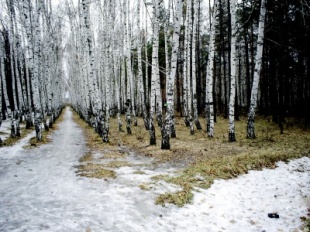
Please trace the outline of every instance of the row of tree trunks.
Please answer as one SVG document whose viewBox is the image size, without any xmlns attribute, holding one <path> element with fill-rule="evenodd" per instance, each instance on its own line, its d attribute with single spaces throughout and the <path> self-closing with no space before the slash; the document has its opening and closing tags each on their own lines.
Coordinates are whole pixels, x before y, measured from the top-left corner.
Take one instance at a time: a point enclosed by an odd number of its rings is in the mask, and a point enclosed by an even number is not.
<svg viewBox="0 0 310 232">
<path fill-rule="evenodd" d="M 59 79 L 60 69 L 56 68 L 61 60 L 57 58 L 60 54 L 59 50 L 53 49 L 62 43 L 55 33 L 52 37 L 54 26 L 51 19 L 52 17 L 51 0 L 44 1 L 40 0 L 35 3 L 28 0 L 18 1 L 8 0 L 3 6 L 8 14 L 8 19 L 1 21 L 0 46 L 0 72 L 2 89 L 0 95 L 1 99 L 0 116 L 5 118 L 9 117 L 11 120 L 11 137 L 16 137 L 20 136 L 20 122 L 26 119 L 26 128 L 30 128 L 35 122 L 35 127 L 37 140 L 42 140 L 42 124 L 44 121 L 47 130 L 54 120 L 53 116 L 58 115 L 58 109 L 62 109 L 63 99 L 61 93 L 63 89 L 63 82 Z M 2 96 L 4 99 L 4 105 L 2 105 Z M 53 82 L 49 77 L 53 76 Z"/>
<path fill-rule="evenodd" d="M 274 104 L 281 108 L 278 112 L 284 112 L 287 104 L 293 104 L 295 95 L 288 93 L 288 87 L 292 81 L 288 74 L 276 71 L 273 79 L 263 82 L 264 89 L 256 87 L 261 79 L 260 73 L 262 68 L 276 66 L 285 67 L 290 61 L 287 52 L 283 53 L 284 60 L 273 64 L 271 60 L 264 61 L 264 67 L 259 63 L 263 56 L 263 50 L 258 48 L 268 40 L 260 40 L 265 34 L 260 32 L 261 19 L 257 20 L 256 15 L 261 15 L 258 2 L 253 3 L 249 1 L 239 2 L 232 0 L 228 2 L 216 0 L 210 19 L 210 31 L 202 36 L 199 25 L 200 1 L 187 1 L 180 13 L 177 9 L 179 1 L 167 1 L 166 7 L 161 0 L 148 2 L 121 0 L 113 2 L 103 0 L 100 15 L 102 22 L 102 31 L 96 39 L 94 28 L 92 37 L 85 37 L 84 32 L 88 30 L 85 23 L 77 22 L 82 35 L 75 40 L 92 41 L 94 48 L 101 45 L 100 56 L 94 52 L 94 56 L 100 60 L 100 71 L 93 70 L 95 83 L 99 83 L 99 89 L 104 115 L 109 119 L 109 111 L 113 116 L 113 109 L 117 108 L 120 131 L 121 127 L 120 113 L 126 112 L 127 130 L 128 135 L 132 132 L 131 126 L 135 123 L 137 114 L 143 115 L 145 128 L 150 130 L 150 145 L 156 144 L 155 128 L 154 123 L 156 117 L 162 133 L 162 149 L 169 149 L 170 145 L 169 139 L 175 135 L 174 128 L 174 118 L 175 110 L 181 110 L 185 120 L 185 124 L 189 126 L 190 133 L 194 134 L 194 124 L 199 129 L 198 113 L 203 111 L 199 105 L 199 99 L 204 95 L 208 136 L 213 137 L 215 132 L 214 127 L 217 115 L 222 115 L 229 118 L 228 129 L 229 141 L 234 142 L 236 139 L 234 123 L 242 109 L 249 112 L 249 126 L 251 121 L 251 113 L 256 111 L 257 105 L 267 108 Z M 71 83 L 79 89 L 92 88 L 87 67 L 93 60 L 87 58 L 87 51 L 80 53 L 82 42 L 75 51 L 82 64 L 78 74 L 85 77 L 85 83 L 76 84 L 77 78 Z M 80 110 L 84 112 L 89 108 L 95 113 L 96 103 L 94 97 L 90 96 L 80 100 L 84 103 Z M 275 96 L 280 101 L 268 104 L 272 92 L 278 90 L 282 92 L 284 97 Z M 298 86 L 301 90 L 307 82 L 300 77 Z M 299 55 L 300 63 L 306 63 L 304 56 Z M 165 113 L 165 119 L 162 124 L 162 112 L 163 108 Z M 258 29 L 259 34 L 257 40 L 254 32 Z M 180 28 L 178 28 L 176 21 L 180 21 Z M 150 24 L 152 33 L 148 34 Z M 248 97 L 252 90 L 252 98 Z M 96 6 L 100 3 L 90 3 Z M 112 12 L 117 12 L 115 17 Z M 287 39 L 282 41 L 287 44 Z M 281 81 L 280 76 L 285 76 Z M 146 19 L 151 16 L 151 20 Z M 272 86 L 267 86 L 272 82 Z"/>
</svg>

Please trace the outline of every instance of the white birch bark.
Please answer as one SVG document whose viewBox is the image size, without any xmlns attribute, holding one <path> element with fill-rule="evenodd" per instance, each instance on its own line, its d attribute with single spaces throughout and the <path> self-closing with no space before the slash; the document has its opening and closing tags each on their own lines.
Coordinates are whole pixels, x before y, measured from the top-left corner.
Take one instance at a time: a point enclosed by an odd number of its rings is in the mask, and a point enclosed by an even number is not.
<svg viewBox="0 0 310 232">
<path fill-rule="evenodd" d="M 31 114 L 32 109 L 31 104 L 31 100 L 33 100 L 33 96 L 30 90 L 31 88 L 31 77 L 34 73 L 33 68 L 33 39 L 31 21 L 30 5 L 29 1 L 25 0 L 23 0 L 21 5 L 22 9 L 22 15 L 24 16 L 22 20 L 25 30 L 27 40 L 26 40 L 25 44 L 27 44 L 26 51 L 27 53 L 26 58 L 27 56 L 26 63 L 26 75 L 27 81 L 26 79 L 27 85 L 27 93 L 29 101 L 28 110 L 27 109 L 28 114 L 27 119 L 27 127 L 31 126 L 32 123 Z"/>
<path fill-rule="evenodd" d="M 206 87 L 206 107 L 207 127 L 208 136 L 213 138 L 214 134 L 214 121 L 213 90 L 213 76 L 214 66 L 215 44 L 215 35 L 216 19 L 217 11 L 218 5 L 217 7 L 218 1 L 216 0 L 214 1 L 212 22 L 210 34 L 209 51 L 207 68 Z"/>
<path fill-rule="evenodd" d="M 186 29 L 186 42 L 187 46 L 186 51 L 187 49 L 187 55 L 185 61 L 187 72 L 186 71 L 187 85 L 187 99 L 188 113 L 188 117 L 190 129 L 190 134 L 193 135 L 194 133 L 193 109 L 193 100 L 192 102 L 193 96 L 193 91 L 192 80 L 194 77 L 191 72 L 191 64 L 191 58 L 193 58 L 192 53 L 193 44 L 192 37 L 193 33 L 192 22 L 192 2 L 190 1 L 187 5 L 186 22 L 187 20 Z"/>
<path fill-rule="evenodd" d="M 253 139 L 256 137 L 255 134 L 254 123 L 255 115 L 255 111 L 257 103 L 257 98 L 258 92 L 259 82 L 261 71 L 262 60 L 263 50 L 265 19 L 266 9 L 265 4 L 266 6 L 266 0 L 261 0 L 260 14 L 259 17 L 258 33 L 257 46 L 257 50 L 255 60 L 255 65 L 253 81 L 252 89 L 251 93 L 250 110 L 249 108 L 247 127 L 247 138 Z"/>
<path fill-rule="evenodd" d="M 141 36 L 140 17 L 141 13 L 140 12 L 140 7 L 141 3 L 140 0 L 137 0 L 137 29 L 138 33 L 137 38 L 138 42 L 137 43 L 138 63 L 138 77 L 139 89 L 138 87 L 140 103 L 141 107 L 142 115 L 144 122 L 145 128 L 148 128 L 147 116 L 145 96 L 145 91 L 143 82 L 142 63 L 142 40 Z"/>
<path fill-rule="evenodd" d="M 129 72 L 130 88 L 130 91 L 131 107 L 132 114 L 134 118 L 134 126 L 137 126 L 136 103 L 135 98 L 136 87 L 135 83 L 136 83 L 135 79 L 135 75 L 133 73 L 133 62 L 131 62 L 131 52 L 132 46 L 131 42 L 132 38 L 132 26 L 133 22 L 129 22 L 129 19 L 128 21 L 128 43 L 128 56 L 127 56 L 129 61 L 128 63 L 127 70 L 131 72 Z M 129 7 L 128 10 L 128 16 L 130 15 L 129 12 Z"/>
<path fill-rule="evenodd" d="M 112 20 L 113 16 L 114 18 L 114 13 L 112 5 L 112 1 L 108 2 L 106 2 L 106 9 L 108 9 L 108 13 L 106 16 L 107 25 L 105 27 L 107 31 L 107 38 L 104 43 L 105 43 L 106 49 L 106 55 L 104 60 L 106 65 L 105 74 L 105 79 L 106 95 L 105 116 L 105 124 L 103 130 L 103 136 L 102 134 L 103 141 L 107 143 L 109 140 L 109 130 L 110 116 L 110 112 L 112 100 L 111 95 L 112 97 L 111 88 L 111 81 L 110 77 L 111 77 L 113 72 L 112 71 L 112 43 L 111 45 L 112 37 L 111 35 L 112 31 L 112 25 L 114 25 L 114 23 Z"/>
<path fill-rule="evenodd" d="M 152 56 L 152 64 L 151 85 L 151 93 L 150 106 L 149 121 L 150 141 L 150 145 L 155 145 L 156 143 L 156 139 L 154 123 L 154 117 L 156 106 L 156 101 L 157 103 L 157 110 L 159 109 L 158 104 L 159 100 L 158 97 L 159 89 L 158 91 L 159 85 L 158 87 L 159 79 L 158 57 L 158 52 L 159 40 L 158 35 L 159 37 L 159 23 L 158 12 L 160 3 L 159 0 L 154 0 L 153 3 L 153 36 L 152 41 L 153 45 Z"/>
<path fill-rule="evenodd" d="M 236 141 L 235 130 L 235 101 L 236 85 L 237 63 L 237 58 L 238 60 L 236 49 L 237 31 L 236 10 L 236 1 L 234 0 L 230 0 L 231 22 L 231 59 L 230 64 L 231 68 L 230 87 L 229 109 L 229 142 L 234 142 Z"/>
<path fill-rule="evenodd" d="M 34 55 L 32 70 L 33 68 L 33 72 L 31 76 L 32 92 L 33 100 L 34 104 L 35 120 L 35 125 L 36 137 L 38 141 L 42 141 L 42 114 L 40 100 L 40 92 L 39 88 L 40 78 L 40 56 L 41 34 L 41 29 L 40 22 L 42 7 L 42 0 L 38 0 L 36 6 L 35 22 L 34 33 L 34 39 L 35 37 L 34 43 L 33 50 L 34 48 L 33 57 Z M 25 30 L 30 30 L 29 35 L 30 37 L 31 35 L 31 21 L 27 19 L 27 28 L 29 28 Z"/>
<path fill-rule="evenodd" d="M 145 90 L 146 94 L 145 95 L 146 102 L 146 106 L 150 106 L 150 99 L 149 82 L 149 75 L 148 68 L 149 70 L 148 52 L 148 42 L 147 38 L 148 34 L 148 21 L 147 8 L 145 11 L 145 32 L 144 37 L 145 57 Z M 149 127 L 147 124 L 146 129 L 150 128 Z"/>
<path fill-rule="evenodd" d="M 196 0 L 192 0 L 194 8 L 193 26 L 192 28 L 193 32 L 193 36 L 192 43 L 193 43 L 192 48 L 192 83 L 193 103 L 193 114 L 194 122 L 198 131 L 202 129 L 200 122 L 199 123 L 197 104 L 197 90 L 196 77 L 197 79 L 196 70 L 196 60 L 197 60 L 196 56 L 198 39 L 198 22 L 199 18 L 198 9 L 198 1 Z"/>
<path fill-rule="evenodd" d="M 12 89 L 13 100 L 13 104 L 12 111 L 13 109 L 12 120 L 12 127 L 14 124 L 14 115 L 17 110 L 18 112 L 18 105 L 16 93 L 16 82 L 17 78 L 15 74 L 17 74 L 16 69 L 15 71 L 16 55 L 16 48 L 15 50 L 16 40 L 15 42 L 16 37 L 14 34 L 14 13 L 13 4 L 12 0 L 8 0 L 10 1 L 7 1 L 7 5 L 9 13 L 9 19 L 10 17 L 9 24 L 9 35 L 8 37 L 10 46 L 9 47 L 9 51 L 10 69 L 11 73 Z M 12 129 L 11 133 L 11 137 L 15 137 L 15 131 L 14 133 Z"/>
<path fill-rule="evenodd" d="M 189 48 L 189 16 L 190 4 L 187 4 L 186 11 L 185 24 L 184 43 L 183 62 L 183 107 L 184 121 L 186 126 L 189 127 L 192 125 L 190 122 L 189 118 L 190 112 L 189 108 L 191 107 L 191 103 L 189 106 L 189 100 L 188 100 L 190 92 L 189 87 L 189 80 L 188 73 L 190 72 L 189 68 L 190 52 L 188 48 Z"/>
<path fill-rule="evenodd" d="M 178 0 L 176 3 L 176 10 L 174 20 L 174 29 L 172 41 L 171 46 L 172 46 L 171 65 L 170 64 L 171 69 L 166 83 L 166 95 L 167 103 L 166 107 L 167 107 L 165 123 L 165 127 L 163 128 L 161 149 L 170 149 L 170 144 L 171 128 L 174 128 L 174 90 L 177 67 L 177 63 L 179 46 L 180 22 L 181 23 L 183 4 L 184 0 Z"/>
<path fill-rule="evenodd" d="M 128 0 L 124 0 L 123 5 L 125 6 L 123 7 L 124 13 L 124 19 L 125 41 L 125 52 L 124 50 L 125 56 L 125 61 L 127 78 L 126 93 L 126 124 L 127 134 L 131 134 L 132 132 L 131 127 L 132 119 L 132 115 L 133 104 L 131 104 L 135 101 L 132 99 L 132 94 L 133 88 L 132 81 L 131 60 L 131 44 L 129 24 L 129 7 Z"/>
<path fill-rule="evenodd" d="M 120 92 L 120 58 L 120 54 L 117 54 L 117 56 L 114 62 L 114 66 L 115 80 L 115 88 L 116 96 L 117 110 L 118 128 L 121 133 L 123 131 L 122 127 L 121 112 Z"/>
<path fill-rule="evenodd" d="M 99 120 L 98 118 L 101 113 L 102 109 L 101 103 L 99 95 L 99 90 L 98 83 L 95 77 L 95 70 L 94 53 L 93 38 L 91 29 L 90 14 L 90 2 L 87 0 L 81 0 L 84 23 L 85 31 L 85 37 L 84 37 L 87 48 L 88 63 L 87 66 L 87 74 L 89 86 L 89 92 L 91 100 L 91 103 L 93 107 L 93 112 L 94 116 L 93 120 L 96 131 L 98 131 L 98 124 L 96 124 Z"/>
</svg>

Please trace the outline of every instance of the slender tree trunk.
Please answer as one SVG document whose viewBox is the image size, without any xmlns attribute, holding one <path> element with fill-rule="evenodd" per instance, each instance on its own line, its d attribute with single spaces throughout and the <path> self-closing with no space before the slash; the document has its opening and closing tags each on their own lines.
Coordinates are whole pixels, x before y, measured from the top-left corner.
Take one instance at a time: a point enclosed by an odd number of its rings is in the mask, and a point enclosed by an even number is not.
<svg viewBox="0 0 310 232">
<path fill-rule="evenodd" d="M 192 74 L 193 67 L 191 62 L 193 59 L 192 55 L 193 43 L 192 37 L 193 33 L 192 20 L 192 2 L 188 2 L 187 6 L 186 19 L 186 35 L 185 37 L 187 46 L 186 49 L 187 53 L 185 61 L 186 69 L 186 74 L 185 78 L 187 79 L 187 101 L 188 117 L 190 130 L 190 134 L 192 135 L 194 134 L 194 130 L 193 109 L 193 89 L 192 82 L 193 78 L 195 78 Z"/>
<path fill-rule="evenodd" d="M 235 102 L 236 84 L 237 62 L 236 42 L 237 36 L 236 12 L 236 4 L 235 0 L 230 0 L 231 22 L 231 62 L 230 60 L 231 70 L 230 84 L 230 88 L 229 109 L 229 142 L 234 142 L 236 141 L 235 130 Z"/>
<path fill-rule="evenodd" d="M 194 120 L 197 130 L 201 130 L 202 129 L 201 125 L 199 121 L 198 115 L 197 100 L 197 86 L 196 82 L 197 78 L 196 66 L 197 62 L 196 63 L 197 59 L 196 53 L 197 54 L 198 34 L 198 21 L 199 17 L 198 10 L 198 4 L 197 0 L 193 0 L 194 10 L 194 18 L 192 30 L 193 32 L 193 40 L 192 59 L 192 79 L 193 99 L 193 110 Z"/>
<path fill-rule="evenodd" d="M 190 4 L 187 4 L 186 11 L 185 23 L 184 38 L 184 44 L 183 49 L 184 47 L 183 58 L 183 103 L 184 121 L 186 126 L 189 127 L 191 126 L 190 118 L 190 112 L 189 107 L 190 109 L 191 105 L 189 105 L 189 99 L 188 101 L 189 95 L 189 82 L 188 73 L 190 72 L 189 68 L 190 52 L 188 48 L 189 48 L 189 18 L 189 14 Z"/>
<path fill-rule="evenodd" d="M 162 140 L 161 149 L 170 149 L 170 139 L 171 133 L 174 128 L 174 91 L 176 74 L 177 68 L 177 64 L 179 45 L 180 22 L 182 16 L 183 0 L 178 0 L 176 4 L 176 12 L 174 20 L 174 30 L 171 47 L 172 46 L 171 68 L 166 84 L 166 97 L 167 101 L 166 105 L 167 109 L 166 112 L 165 125 L 162 129 Z"/>
<path fill-rule="evenodd" d="M 262 59 L 263 51 L 263 45 L 264 33 L 265 19 L 266 7 L 265 9 L 266 0 L 262 0 L 261 3 L 260 13 L 259 20 L 258 32 L 257 49 L 255 61 L 256 61 L 255 65 L 253 82 L 251 94 L 251 100 L 249 112 L 248 116 L 247 129 L 247 138 L 253 139 L 256 137 L 255 134 L 254 125 L 255 111 L 257 103 L 257 95 L 258 91 L 259 81 L 261 70 Z"/>
<path fill-rule="evenodd" d="M 4 64 L 5 66 L 4 57 L 5 48 L 4 41 L 4 37 L 3 39 L 1 34 L 0 37 L 0 67 L 2 83 L 3 90 L 3 94 L 5 106 L 5 110 L 2 110 L 9 115 L 10 113 L 11 115 L 11 109 L 9 101 L 8 93 L 7 90 L 8 90 L 7 85 L 5 71 L 5 69 Z M 2 100 L 1 101 L 2 103 Z"/>
<path fill-rule="evenodd" d="M 150 141 L 150 145 L 154 145 L 156 144 L 156 140 L 154 122 L 154 116 L 156 105 L 156 100 L 157 102 L 157 110 L 159 110 L 158 103 L 160 99 L 157 98 L 160 93 L 160 86 L 158 85 L 159 81 L 159 75 L 158 58 L 159 36 L 159 11 L 159 7 L 160 3 L 159 0 L 154 0 L 153 3 L 153 15 L 154 15 L 153 19 L 154 23 L 153 28 L 153 40 L 152 61 L 152 67 L 151 88 L 151 93 L 150 106 L 149 121 Z"/>
<path fill-rule="evenodd" d="M 218 2 L 215 0 L 214 2 L 213 13 L 211 29 L 210 35 L 209 50 L 208 65 L 207 69 L 206 86 L 206 93 L 207 91 L 206 98 L 206 102 L 207 130 L 209 138 L 214 136 L 214 118 L 213 97 L 213 79 L 214 65 L 215 45 L 216 40 L 215 39 L 216 18 L 217 10 L 217 6 Z"/>
<path fill-rule="evenodd" d="M 138 37 L 137 51 L 138 53 L 138 79 L 139 87 L 138 89 L 139 93 L 138 95 L 140 99 L 141 103 L 142 112 L 142 116 L 144 121 L 145 128 L 148 128 L 147 115 L 146 105 L 145 92 L 143 81 L 142 62 L 142 40 L 141 36 L 140 19 L 140 7 L 141 3 L 140 0 L 138 0 L 137 3 L 137 13 L 138 17 L 137 17 Z"/>
</svg>

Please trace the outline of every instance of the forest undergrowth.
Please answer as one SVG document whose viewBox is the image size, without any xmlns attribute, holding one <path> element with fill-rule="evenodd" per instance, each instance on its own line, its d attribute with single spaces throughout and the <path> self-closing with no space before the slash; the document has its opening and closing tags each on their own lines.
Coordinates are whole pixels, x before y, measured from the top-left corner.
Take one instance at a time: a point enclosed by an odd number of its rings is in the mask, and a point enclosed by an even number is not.
<svg viewBox="0 0 310 232">
<path fill-rule="evenodd" d="M 183 118 L 176 116 L 176 128 L 177 138 L 171 138 L 171 150 L 161 150 L 160 145 L 161 141 L 160 128 L 156 126 L 157 146 L 149 146 L 149 132 L 145 130 L 142 118 L 138 118 L 138 126 L 132 126 L 132 134 L 128 136 L 127 132 L 118 132 L 117 118 L 111 118 L 110 124 L 109 143 L 103 143 L 99 135 L 74 112 L 74 119 L 83 129 L 86 139 L 86 143 L 90 151 L 80 159 L 81 164 L 78 168 L 77 174 L 93 178 L 117 178 L 115 171 L 119 167 L 136 165 L 123 160 L 131 152 L 142 156 L 152 158 L 151 165 L 155 166 L 165 163 L 173 165 L 179 170 L 177 175 L 161 175 L 153 177 L 152 181 L 164 181 L 181 186 L 181 191 L 171 192 L 160 195 L 155 200 L 156 204 L 164 205 L 170 203 L 180 206 L 190 202 L 197 187 L 208 189 L 215 179 L 227 179 L 234 178 L 251 170 L 261 170 L 265 168 L 275 168 L 278 161 L 287 161 L 305 156 L 310 157 L 310 131 L 308 127 L 297 127 L 287 119 L 284 129 L 284 134 L 281 134 L 277 125 L 262 117 L 257 117 L 255 124 L 257 138 L 252 140 L 246 138 L 246 117 L 241 118 L 236 123 L 236 136 L 237 142 L 228 142 L 228 120 L 218 116 L 215 126 L 215 134 L 214 138 L 209 138 L 204 130 L 196 130 L 194 135 L 190 135 L 189 128 L 184 126 Z M 105 164 L 98 163 L 95 154 L 102 154 L 101 159 L 109 159 Z M 204 118 L 200 118 L 201 125 L 205 128 Z M 149 190 L 144 184 L 141 189 Z"/>
</svg>

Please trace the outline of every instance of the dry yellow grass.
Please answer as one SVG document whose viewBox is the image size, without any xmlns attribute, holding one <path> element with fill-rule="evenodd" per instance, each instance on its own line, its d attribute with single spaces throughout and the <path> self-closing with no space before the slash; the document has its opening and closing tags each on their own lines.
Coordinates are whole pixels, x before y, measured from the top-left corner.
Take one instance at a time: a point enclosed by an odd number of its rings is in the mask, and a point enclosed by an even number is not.
<svg viewBox="0 0 310 232">
<path fill-rule="evenodd" d="M 21 134 L 21 136 L 19 137 L 14 137 L 16 138 L 9 137 L 2 142 L 1 146 L 13 146 L 15 144 L 21 139 L 25 137 L 34 130 L 30 129 L 24 129 L 26 128 L 22 129 Z"/>
<path fill-rule="evenodd" d="M 47 136 L 49 135 L 53 132 L 59 128 L 59 126 L 58 124 L 63 121 L 64 118 L 64 114 L 65 110 L 62 110 L 61 114 L 59 116 L 56 120 L 51 129 L 50 127 L 48 131 L 44 130 L 42 132 L 42 140 L 40 141 L 37 140 L 36 137 L 32 137 L 29 142 L 29 145 L 27 145 L 24 147 L 30 149 L 33 148 L 38 147 L 38 146 L 49 143 L 52 140 Z M 29 128 L 30 132 L 34 130 L 34 128 L 30 129 Z"/>
<path fill-rule="evenodd" d="M 32 137 L 29 142 L 29 145 L 25 147 L 28 148 L 33 148 L 41 145 L 50 142 L 50 139 L 47 138 L 47 135 L 58 129 L 58 123 L 62 121 L 63 120 L 64 112 L 61 113 L 61 114 L 54 124 L 52 128 L 49 128 L 49 131 L 47 131 L 43 130 L 42 137 L 43 138 L 42 141 L 37 141 L 35 137 Z M 3 141 L 2 146 L 11 146 L 17 143 L 20 139 L 24 138 L 30 133 L 34 131 L 34 127 L 33 127 L 29 129 L 22 128 L 21 135 L 20 137 L 14 137 L 16 138 L 9 137 L 5 140 Z"/>
<path fill-rule="evenodd" d="M 77 172 L 78 175 L 81 176 L 92 178 L 104 179 L 111 178 L 116 178 L 116 174 L 114 170 L 106 169 L 101 166 L 103 165 L 97 164 L 88 163 L 86 164 L 77 166 L 78 169 Z"/>
<path fill-rule="evenodd" d="M 244 117 L 235 123 L 237 142 L 232 143 L 228 142 L 228 120 L 218 116 L 215 126 L 215 136 L 209 139 L 204 129 L 200 131 L 196 130 L 194 135 L 190 135 L 189 128 L 184 126 L 183 118 L 176 117 L 176 130 L 177 138 L 171 138 L 171 150 L 160 150 L 161 139 L 160 128 L 155 125 L 157 144 L 156 146 L 149 146 L 149 132 L 145 130 L 143 120 L 138 118 L 138 127 L 132 126 L 132 135 L 128 135 L 124 132 L 119 132 L 117 118 L 112 118 L 110 122 L 110 132 L 109 137 L 111 141 L 107 144 L 103 143 L 100 137 L 84 122 L 75 115 L 75 118 L 84 130 L 87 139 L 87 143 L 93 152 L 104 151 L 110 153 L 109 158 L 123 158 L 119 153 L 120 146 L 124 146 L 137 154 L 148 157 L 153 157 L 156 163 L 167 162 L 180 167 L 180 174 L 176 177 L 171 177 L 164 175 L 154 177 L 152 181 L 164 180 L 181 186 L 183 190 L 173 193 L 168 193 L 161 195 L 156 199 L 156 203 L 160 204 L 171 203 L 181 206 L 191 201 L 192 195 L 192 187 L 198 187 L 207 188 L 212 184 L 214 180 L 219 178 L 228 179 L 248 172 L 248 170 L 259 170 L 263 168 L 274 168 L 277 161 L 287 161 L 291 159 L 310 155 L 310 136 L 309 129 L 303 129 L 296 127 L 291 124 L 286 124 L 284 134 L 280 134 L 278 126 L 265 118 L 257 117 L 255 124 L 256 139 L 250 140 L 246 138 L 246 125 L 247 119 Z M 203 128 L 206 128 L 205 119 L 199 118 Z M 122 116 L 123 127 L 125 127 L 125 120 Z"/>
</svg>

